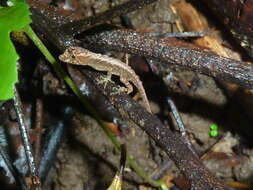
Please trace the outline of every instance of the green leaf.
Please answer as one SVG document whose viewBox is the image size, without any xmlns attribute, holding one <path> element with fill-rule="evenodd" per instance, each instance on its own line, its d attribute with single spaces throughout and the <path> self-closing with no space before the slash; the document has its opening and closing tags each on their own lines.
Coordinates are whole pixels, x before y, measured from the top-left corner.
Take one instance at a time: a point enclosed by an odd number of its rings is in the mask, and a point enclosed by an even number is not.
<svg viewBox="0 0 253 190">
<path fill-rule="evenodd" d="M 0 58 L 1 56 L 0 65 L 0 100 L 5 100 L 9 99 L 13 97 L 13 90 L 14 84 L 18 81 L 17 72 L 16 62 L 19 57 L 15 50 L 14 46 L 11 41 L 10 36 L 10 32 L 13 31 L 20 30 L 31 22 L 29 7 L 26 3 L 18 3 L 13 6 L 5 8 L 1 8 L 0 11 Z M 19 0 L 15 0 L 16 3 Z"/>
</svg>

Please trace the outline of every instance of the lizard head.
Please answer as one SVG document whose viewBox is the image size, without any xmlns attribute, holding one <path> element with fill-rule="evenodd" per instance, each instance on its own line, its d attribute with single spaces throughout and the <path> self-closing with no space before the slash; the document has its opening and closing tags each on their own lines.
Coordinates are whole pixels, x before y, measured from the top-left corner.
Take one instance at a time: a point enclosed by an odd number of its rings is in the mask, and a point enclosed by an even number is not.
<svg viewBox="0 0 253 190">
<path fill-rule="evenodd" d="M 63 54 L 59 56 L 59 58 L 61 61 L 73 64 L 78 64 L 79 60 L 78 62 L 80 56 L 85 56 L 85 52 L 88 51 L 83 48 L 79 47 L 70 47 L 68 48 L 67 48 Z"/>
</svg>

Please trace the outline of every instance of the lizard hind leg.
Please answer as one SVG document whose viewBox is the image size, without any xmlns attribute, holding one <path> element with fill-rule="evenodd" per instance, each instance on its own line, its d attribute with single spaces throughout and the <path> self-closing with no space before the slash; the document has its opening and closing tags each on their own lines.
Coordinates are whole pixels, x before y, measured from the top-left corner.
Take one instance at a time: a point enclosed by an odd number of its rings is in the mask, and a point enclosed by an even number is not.
<svg viewBox="0 0 253 190">
<path fill-rule="evenodd" d="M 131 83 L 127 80 L 122 78 L 120 78 L 120 81 L 125 85 L 127 90 L 127 94 L 131 94 L 129 93 L 133 92 L 133 87 Z"/>
</svg>

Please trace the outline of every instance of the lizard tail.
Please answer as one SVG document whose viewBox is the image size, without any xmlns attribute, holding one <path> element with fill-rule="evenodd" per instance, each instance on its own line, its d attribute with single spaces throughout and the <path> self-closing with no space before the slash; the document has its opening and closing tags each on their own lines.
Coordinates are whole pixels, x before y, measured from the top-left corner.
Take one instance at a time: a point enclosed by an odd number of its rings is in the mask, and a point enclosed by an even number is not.
<svg viewBox="0 0 253 190">
<path fill-rule="evenodd" d="M 143 100 L 146 108 L 148 111 L 148 112 L 152 114 L 152 113 L 149 102 L 146 96 L 145 96 L 144 100 Z"/>
</svg>

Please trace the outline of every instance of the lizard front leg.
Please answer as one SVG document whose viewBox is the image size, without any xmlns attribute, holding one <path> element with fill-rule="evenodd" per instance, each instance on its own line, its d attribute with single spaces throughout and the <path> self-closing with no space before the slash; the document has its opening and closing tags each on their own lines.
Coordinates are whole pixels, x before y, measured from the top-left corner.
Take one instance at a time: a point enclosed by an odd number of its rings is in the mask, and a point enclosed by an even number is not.
<svg viewBox="0 0 253 190">
<path fill-rule="evenodd" d="M 109 82 L 114 83 L 111 79 L 112 73 L 108 71 L 107 76 L 101 76 L 100 79 L 97 79 L 98 84 L 102 84 L 104 88 L 105 89 L 108 83 Z"/>
</svg>

